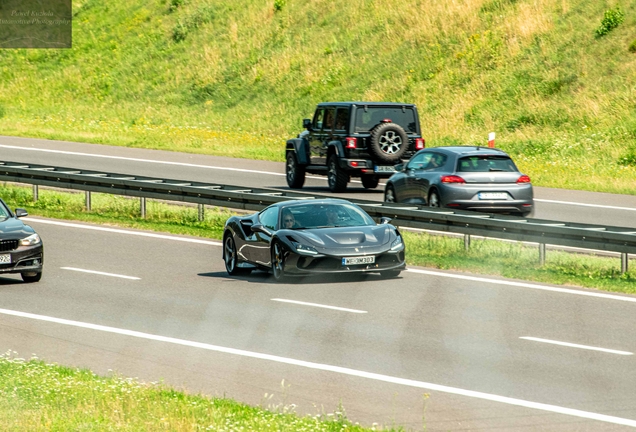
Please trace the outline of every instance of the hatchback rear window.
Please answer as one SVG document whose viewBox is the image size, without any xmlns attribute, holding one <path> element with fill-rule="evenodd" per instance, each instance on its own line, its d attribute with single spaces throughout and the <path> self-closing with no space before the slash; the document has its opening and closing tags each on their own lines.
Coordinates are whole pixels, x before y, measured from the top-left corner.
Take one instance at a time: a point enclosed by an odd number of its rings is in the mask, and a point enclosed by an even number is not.
<svg viewBox="0 0 636 432">
<path fill-rule="evenodd" d="M 518 171 L 517 167 L 509 157 L 503 156 L 485 155 L 483 156 L 471 156 L 460 158 L 458 164 L 457 171 L 462 172 L 514 172 Z"/>
</svg>

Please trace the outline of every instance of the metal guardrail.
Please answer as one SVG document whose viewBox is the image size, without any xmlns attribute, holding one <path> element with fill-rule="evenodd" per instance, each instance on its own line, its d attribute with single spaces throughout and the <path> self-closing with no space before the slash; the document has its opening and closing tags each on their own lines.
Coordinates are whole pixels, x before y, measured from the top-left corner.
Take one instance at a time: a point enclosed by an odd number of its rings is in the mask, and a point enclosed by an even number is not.
<svg viewBox="0 0 636 432">
<path fill-rule="evenodd" d="M 503 239 L 540 243 L 545 249 L 545 244 L 617 252 L 622 253 L 623 271 L 627 269 L 627 254 L 636 252 L 636 229 L 597 225 L 570 223 L 473 212 L 430 208 L 416 205 L 381 203 L 368 200 L 348 199 L 364 208 L 373 218 L 391 217 L 395 225 Z M 70 168 L 0 161 L 0 180 L 86 191 L 202 204 L 223 207 L 257 211 L 271 204 L 284 200 L 330 198 L 334 196 L 259 188 L 250 188 L 226 185 L 102 172 Z"/>
</svg>

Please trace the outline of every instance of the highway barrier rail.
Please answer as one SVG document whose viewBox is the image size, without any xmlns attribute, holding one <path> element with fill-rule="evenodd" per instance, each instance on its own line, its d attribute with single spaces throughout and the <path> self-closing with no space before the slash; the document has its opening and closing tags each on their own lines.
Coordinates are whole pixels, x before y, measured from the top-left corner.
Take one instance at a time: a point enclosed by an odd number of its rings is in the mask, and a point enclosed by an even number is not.
<svg viewBox="0 0 636 432">
<path fill-rule="evenodd" d="M 347 199 L 363 207 L 373 218 L 389 217 L 395 225 L 400 226 L 464 234 L 466 242 L 470 235 L 539 243 L 540 247 L 540 261 L 545 261 L 545 244 L 621 253 L 622 271 L 627 271 L 628 254 L 636 253 L 636 229 L 597 225 L 571 223 L 520 217 L 444 209 L 433 209 L 422 206 L 380 202 L 357 199 Z M 145 198 L 184 202 L 221 207 L 258 211 L 271 204 L 285 200 L 330 198 L 334 195 L 311 194 L 285 190 L 254 188 L 103 172 L 71 168 L 0 161 L 0 180 L 34 185 L 34 195 L 38 185 L 86 191 L 88 206 L 90 192 L 94 192 L 141 197 L 145 209 Z"/>
</svg>

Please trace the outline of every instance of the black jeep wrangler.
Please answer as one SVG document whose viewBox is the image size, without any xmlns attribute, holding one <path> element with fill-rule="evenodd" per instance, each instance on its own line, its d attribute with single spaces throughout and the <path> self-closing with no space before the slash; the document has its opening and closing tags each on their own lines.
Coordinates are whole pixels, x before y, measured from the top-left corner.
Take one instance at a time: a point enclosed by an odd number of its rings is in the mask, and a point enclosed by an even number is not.
<svg viewBox="0 0 636 432">
<path fill-rule="evenodd" d="M 333 192 L 344 192 L 351 177 L 360 177 L 364 187 L 370 189 L 377 187 L 380 178 L 390 177 L 395 171 L 394 166 L 424 147 L 417 109 L 414 104 L 381 102 L 335 102 L 318 104 L 312 120 L 304 118 L 303 126 L 306 130 L 286 142 L 286 176 L 289 187 L 295 189 L 302 188 L 306 173 L 327 175 L 329 188 Z"/>
</svg>

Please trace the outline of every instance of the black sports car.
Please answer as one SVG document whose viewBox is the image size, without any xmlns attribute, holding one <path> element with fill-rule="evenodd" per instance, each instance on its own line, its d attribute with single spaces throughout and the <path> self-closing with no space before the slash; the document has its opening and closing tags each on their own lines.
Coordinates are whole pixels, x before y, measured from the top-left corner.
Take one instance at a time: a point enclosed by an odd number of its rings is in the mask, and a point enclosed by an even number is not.
<svg viewBox="0 0 636 432">
<path fill-rule="evenodd" d="M 402 237 L 396 227 L 388 223 L 389 219 L 385 217 L 379 225 L 361 208 L 345 200 L 335 199 L 295 200 L 276 203 L 255 214 L 243 217 L 234 216 L 228 219 L 225 225 L 223 240 L 223 257 L 227 272 L 231 275 L 249 272 L 254 269 L 270 270 L 278 281 L 286 275 L 304 275 L 320 273 L 363 272 L 378 272 L 387 277 L 397 277 L 405 267 L 405 248 Z"/>
<path fill-rule="evenodd" d="M 39 236 L 32 227 L 23 223 L 19 218 L 27 216 L 27 212 L 23 209 L 17 208 L 14 213 L 10 210 L 4 201 L 0 199 L 0 274 L 9 273 L 20 273 L 24 282 L 37 282 L 41 279 L 43 264 L 43 245 Z"/>
</svg>

